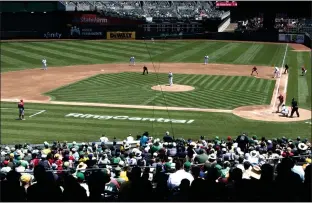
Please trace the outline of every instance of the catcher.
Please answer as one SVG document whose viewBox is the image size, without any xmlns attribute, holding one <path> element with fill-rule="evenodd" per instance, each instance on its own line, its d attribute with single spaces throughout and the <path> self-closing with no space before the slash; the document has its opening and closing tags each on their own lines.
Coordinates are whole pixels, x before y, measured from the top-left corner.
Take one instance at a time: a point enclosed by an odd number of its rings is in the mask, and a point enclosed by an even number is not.
<svg viewBox="0 0 312 203">
<path fill-rule="evenodd" d="M 258 77 L 257 67 L 255 66 L 254 66 L 251 73 L 251 76 L 253 76 L 253 74 L 255 71 Z"/>
<path fill-rule="evenodd" d="M 148 69 L 144 64 L 143 70 L 143 74 L 144 76 L 146 72 L 148 75 Z"/>
</svg>

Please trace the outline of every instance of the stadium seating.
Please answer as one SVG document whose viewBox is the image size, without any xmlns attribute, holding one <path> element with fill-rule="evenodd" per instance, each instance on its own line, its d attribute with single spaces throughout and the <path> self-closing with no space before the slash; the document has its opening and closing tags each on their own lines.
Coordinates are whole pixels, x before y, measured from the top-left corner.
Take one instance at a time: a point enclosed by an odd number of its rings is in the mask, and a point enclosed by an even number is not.
<svg viewBox="0 0 312 203">
<path fill-rule="evenodd" d="M 117 1 L 95 1 L 91 2 L 83 1 L 75 2 L 77 1 L 61 1 L 61 3 L 65 5 L 67 11 L 73 11 L 75 10 L 80 11 L 92 11 L 96 10 L 105 12 L 105 14 L 110 15 L 124 16 L 145 17 L 176 17 L 180 18 L 187 17 L 198 17 L 204 13 L 206 18 L 221 18 L 225 14 L 228 16 L 230 14 L 224 11 L 216 10 L 215 6 L 212 3 L 192 1 L 142 1 L 142 3 L 139 1 L 127 1 L 121 2 Z"/>
<path fill-rule="evenodd" d="M 11 146 L 1 146 L 1 163 L 0 167 L 1 181 L 1 201 L 130 201 L 134 202 L 139 201 L 311 201 L 311 144 L 309 140 L 299 138 L 292 140 L 285 137 L 269 140 L 264 137 L 259 139 L 255 136 L 248 136 L 245 132 L 236 138 L 228 136 L 225 140 L 218 137 L 207 140 L 202 136 L 197 140 L 174 139 L 167 131 L 162 139 L 154 139 L 146 132 L 135 140 L 131 135 L 117 143 L 115 139 L 111 142 L 105 137 L 100 137 L 99 142 L 89 143 L 63 143 L 55 142 L 51 144 L 47 142 L 37 146 L 28 144 Z"/>
</svg>

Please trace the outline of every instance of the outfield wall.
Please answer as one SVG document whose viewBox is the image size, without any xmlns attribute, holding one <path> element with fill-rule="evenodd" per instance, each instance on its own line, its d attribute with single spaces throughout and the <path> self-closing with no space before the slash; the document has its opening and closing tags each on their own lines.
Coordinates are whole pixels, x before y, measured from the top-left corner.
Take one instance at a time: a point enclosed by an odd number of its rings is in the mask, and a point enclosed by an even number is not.
<svg viewBox="0 0 312 203">
<path fill-rule="evenodd" d="M 303 44 L 311 48 L 311 37 L 304 33 L 288 34 L 269 31 L 246 32 L 218 32 L 218 27 L 222 21 L 218 19 L 211 19 L 200 22 L 200 21 L 193 22 L 187 21 L 183 22 L 163 23 L 158 23 L 150 24 L 141 19 L 122 18 L 107 16 L 92 12 L 62 12 L 57 11 L 48 13 L 39 12 L 31 13 L 27 12 L 11 13 L 6 12 L 1 14 L 1 40 L 28 39 L 105 39 L 116 40 L 152 39 L 201 39 L 224 40 L 249 41 L 280 42 L 290 42 Z"/>
</svg>

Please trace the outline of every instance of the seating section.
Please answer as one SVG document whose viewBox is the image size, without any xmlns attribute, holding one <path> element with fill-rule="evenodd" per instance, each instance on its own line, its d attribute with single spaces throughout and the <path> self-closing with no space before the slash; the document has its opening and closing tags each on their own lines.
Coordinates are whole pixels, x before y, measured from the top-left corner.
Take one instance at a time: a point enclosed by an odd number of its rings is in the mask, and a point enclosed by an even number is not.
<svg viewBox="0 0 312 203">
<path fill-rule="evenodd" d="M 1 201 L 43 201 L 47 202 L 68 201 L 76 202 L 93 201 L 125 201 L 129 202 L 152 201 L 242 201 L 246 202 L 255 201 L 311 201 L 311 144 L 310 140 L 298 138 L 293 140 L 284 137 L 280 138 L 268 139 L 264 137 L 248 136 L 245 132 L 237 137 L 228 136 L 224 139 L 217 137 L 206 139 L 202 136 L 197 140 L 174 139 L 167 131 L 162 139 L 150 137 L 146 131 L 142 136 L 138 136 L 136 140 L 131 136 L 122 141 L 111 141 L 106 137 L 101 137 L 98 142 L 88 143 L 46 142 L 42 145 L 33 145 L 29 144 L 10 146 L 1 146 L 1 163 L 0 167 L 1 181 Z"/>
</svg>

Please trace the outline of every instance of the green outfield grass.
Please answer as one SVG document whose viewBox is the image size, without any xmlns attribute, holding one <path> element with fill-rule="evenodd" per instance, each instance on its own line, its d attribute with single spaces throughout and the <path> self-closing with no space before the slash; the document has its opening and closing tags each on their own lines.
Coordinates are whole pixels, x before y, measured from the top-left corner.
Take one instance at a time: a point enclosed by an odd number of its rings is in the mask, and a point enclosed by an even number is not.
<svg viewBox="0 0 312 203">
<path fill-rule="evenodd" d="M 312 91 L 311 86 L 312 81 L 311 80 L 311 53 L 309 52 L 295 52 L 289 51 L 287 55 L 286 62 L 290 66 L 287 93 L 287 104 L 289 105 L 291 104 L 291 100 L 293 97 L 296 98 L 301 108 L 311 109 L 311 95 Z M 307 69 L 308 70 L 306 75 L 305 76 L 301 76 L 301 66 L 304 65 Z"/>
<path fill-rule="evenodd" d="M 1 42 L 1 70 L 2 72 L 41 67 L 41 59 L 46 57 L 48 66 L 63 66 L 83 64 L 120 63 L 128 63 L 130 56 L 135 56 L 137 62 L 190 62 L 203 63 L 203 55 L 209 55 L 211 63 L 245 64 L 262 65 L 281 65 L 281 61 L 285 50 L 285 45 L 273 44 L 245 43 L 234 42 L 196 41 L 172 41 L 164 40 L 153 43 L 150 41 L 102 41 L 76 40 L 78 41 L 57 41 L 35 42 Z"/>
<path fill-rule="evenodd" d="M 150 110 L 128 109 L 117 108 L 87 107 L 53 105 L 27 104 L 26 109 L 26 121 L 14 120 L 18 117 L 18 112 L 15 104 L 9 103 L 1 103 L 1 143 L 23 143 L 27 142 L 34 143 L 50 142 L 55 140 L 64 141 L 97 141 L 102 134 L 106 134 L 110 138 L 116 137 L 121 140 L 125 139 L 130 132 L 134 136 L 147 130 L 152 135 L 156 137 L 162 137 L 165 131 L 169 131 L 177 137 L 190 138 L 196 139 L 203 135 L 207 137 L 219 136 L 224 138 L 230 135 L 235 136 L 242 132 L 247 132 L 251 135 L 263 136 L 271 138 L 284 136 L 294 138 L 298 136 L 302 138 L 310 138 L 311 132 L 311 125 L 304 122 L 279 123 L 254 121 L 241 118 L 229 113 L 207 113 L 195 112 L 169 111 L 169 114 L 165 111 L 160 110 L 156 111 Z M 87 118 L 64 117 L 70 113 L 76 113 L 97 115 L 104 116 L 124 116 L 146 118 L 156 118 L 187 120 L 194 120 L 192 123 L 186 124 L 159 122 L 132 120 L 123 120 Z M 45 112 L 32 117 L 30 116 L 43 110 L 47 110 Z"/>
<path fill-rule="evenodd" d="M 206 108 L 233 109 L 240 106 L 270 104 L 275 84 L 274 80 L 257 79 L 253 77 L 233 76 L 203 75 L 174 74 L 174 83 L 193 86 L 196 90 L 185 92 L 164 92 L 152 90 L 151 87 L 158 84 L 167 84 L 167 74 L 151 74 L 143 76 L 141 73 L 120 73 L 118 74 L 101 74 L 58 89 L 48 93 L 54 100 L 65 101 L 77 101 L 105 103 L 124 104 L 149 105 Z"/>
<path fill-rule="evenodd" d="M 46 112 L 28 118 L 24 121 L 15 120 L 18 114 L 15 103 L 1 103 L 1 143 L 22 143 L 26 142 L 37 143 L 56 140 L 79 141 L 97 141 L 103 132 L 110 138 L 115 136 L 119 139 L 124 139 L 130 132 L 134 135 L 148 130 L 152 135 L 162 137 L 164 132 L 168 130 L 177 137 L 192 138 L 197 138 L 201 135 L 208 137 L 216 136 L 225 137 L 230 135 L 235 136 L 244 131 L 258 136 L 275 137 L 287 136 L 293 138 L 298 136 L 311 138 L 311 123 L 301 122 L 280 123 L 246 120 L 229 113 L 215 113 L 172 111 L 168 115 L 167 111 L 155 110 L 128 109 L 31 104 L 26 104 L 27 116 L 46 110 Z M 80 40 L 76 41 L 16 42 L 1 42 L 1 72 L 14 71 L 41 67 L 41 59 L 46 57 L 49 67 L 86 64 L 119 63 L 129 63 L 129 56 L 136 56 L 136 62 L 190 62 L 203 63 L 203 55 L 209 55 L 211 63 L 266 65 L 282 65 L 286 45 L 230 42 L 201 41 L 158 41 L 154 43 L 139 41 L 94 41 Z M 161 81 L 156 81 L 155 75 L 151 74 L 146 77 L 135 73 L 121 73 L 119 74 L 99 75 L 52 91 L 47 94 L 58 100 L 132 104 L 155 105 L 164 105 L 164 95 L 168 106 L 174 106 L 233 109 L 238 106 L 260 104 L 268 104 L 271 98 L 274 82 L 250 77 L 191 75 L 175 74 L 174 82 L 197 87 L 194 91 L 179 93 L 162 93 L 150 90 L 151 83 L 167 83 L 166 77 Z M 287 90 L 287 105 L 293 96 L 298 100 L 300 108 L 311 109 L 311 53 L 305 52 L 293 52 L 289 46 L 285 61 L 290 66 L 290 70 Z M 195 120 L 191 123 L 185 124 L 130 120 L 124 120 L 64 117 L 70 113 L 77 113 L 98 115 L 139 117 L 144 118 L 167 118 L 183 120 Z M 301 76 L 300 66 L 304 64 L 308 71 L 306 76 Z M 218 101 L 213 100 L 216 95 Z"/>
</svg>

